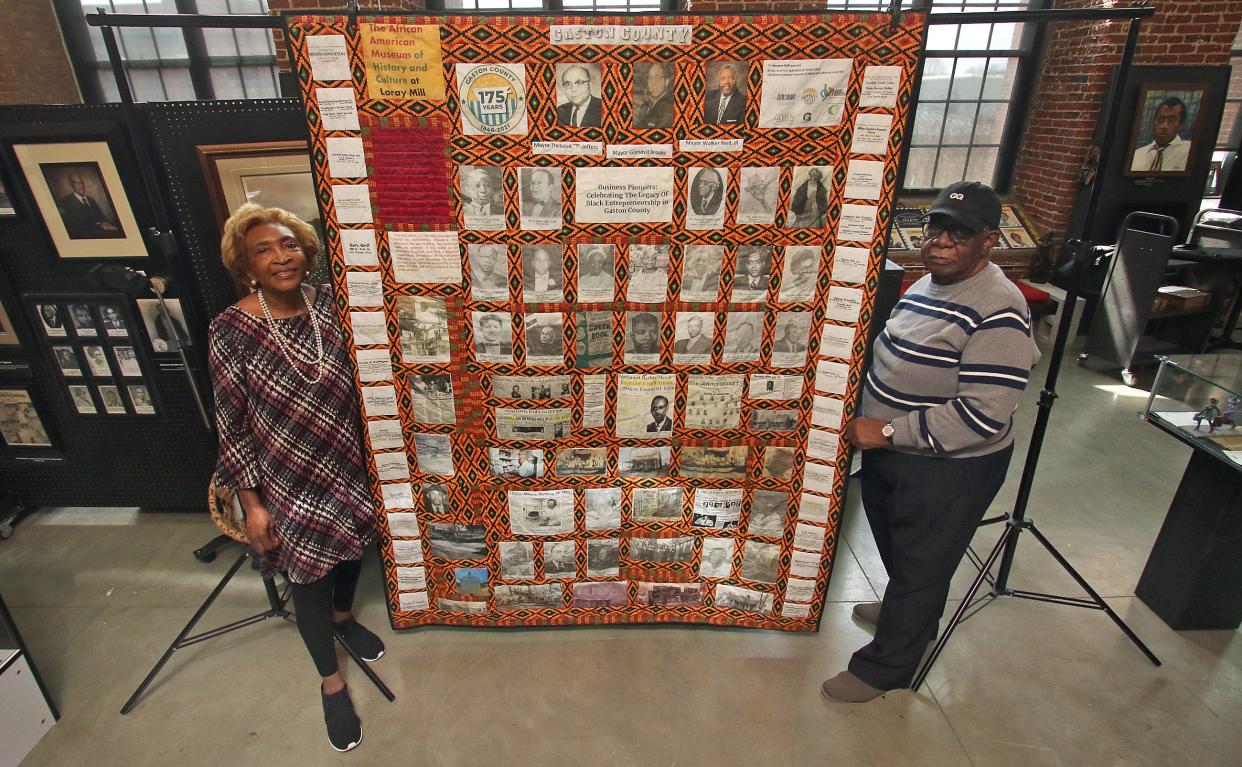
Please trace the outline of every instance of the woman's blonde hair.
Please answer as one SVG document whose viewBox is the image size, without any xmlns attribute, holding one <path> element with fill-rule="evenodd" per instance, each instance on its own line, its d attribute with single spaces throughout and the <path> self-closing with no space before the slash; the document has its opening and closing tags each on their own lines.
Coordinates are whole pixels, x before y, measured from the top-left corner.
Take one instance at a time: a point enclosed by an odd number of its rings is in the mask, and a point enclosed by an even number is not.
<svg viewBox="0 0 1242 767">
<path fill-rule="evenodd" d="M 316 259 L 320 252 L 320 244 L 314 228 L 292 213 L 279 208 L 270 208 L 251 203 L 247 203 L 238 208 L 225 223 L 221 244 L 222 261 L 228 270 L 243 281 L 249 281 L 250 277 L 247 272 L 249 257 L 245 242 L 246 235 L 255 227 L 266 224 L 279 224 L 289 228 L 300 246 L 307 261 L 307 271 L 312 270 Z"/>
</svg>

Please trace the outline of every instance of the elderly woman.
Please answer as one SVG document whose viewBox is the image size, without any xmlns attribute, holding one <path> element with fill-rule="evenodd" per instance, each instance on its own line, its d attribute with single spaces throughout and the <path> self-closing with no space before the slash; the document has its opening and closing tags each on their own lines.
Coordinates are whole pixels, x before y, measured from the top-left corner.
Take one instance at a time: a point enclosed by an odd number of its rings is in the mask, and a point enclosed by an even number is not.
<svg viewBox="0 0 1242 767">
<path fill-rule="evenodd" d="M 343 333 L 335 321 L 330 289 L 302 284 L 320 248 L 312 227 L 286 211 L 247 203 L 226 222 L 221 246 L 224 265 L 255 290 L 221 313 L 211 322 L 209 360 L 215 396 L 219 437 L 218 486 L 235 488 L 245 512 L 248 540 L 270 569 L 287 573 L 299 630 L 321 677 L 321 697 L 330 743 L 338 751 L 349 751 L 362 740 L 361 726 L 339 669 L 334 646 L 334 632 L 366 661 L 377 660 L 384 652 L 382 641 L 352 618 L 352 604 L 364 551 L 377 537 L 378 520 L 364 464 L 353 374 Z"/>
</svg>

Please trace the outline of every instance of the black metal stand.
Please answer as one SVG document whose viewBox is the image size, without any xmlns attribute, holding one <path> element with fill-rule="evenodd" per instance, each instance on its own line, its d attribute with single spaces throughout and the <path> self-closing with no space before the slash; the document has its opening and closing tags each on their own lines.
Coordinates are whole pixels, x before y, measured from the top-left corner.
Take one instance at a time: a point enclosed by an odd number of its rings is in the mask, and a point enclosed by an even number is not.
<svg viewBox="0 0 1242 767">
<path fill-rule="evenodd" d="M 143 694 L 176 651 L 193 645 L 272 618 L 279 618 L 292 623 L 295 617 L 286 607 L 288 594 L 279 592 L 271 574 L 263 574 L 263 581 L 269 604 L 267 610 L 198 634 L 190 634 L 244 563 L 253 559 L 253 553 L 247 546 L 242 551 L 214 589 L 150 671 L 119 712 L 124 716 L 134 708 Z M 365 662 L 337 635 L 337 641 L 388 701 L 395 701 L 395 695 Z"/>
<path fill-rule="evenodd" d="M 235 543 L 234 539 L 230 538 L 228 535 L 220 534 L 201 547 L 193 551 L 194 556 L 199 562 L 209 563 L 215 560 L 220 550 L 229 545 Z"/>
<path fill-rule="evenodd" d="M 910 686 L 912 690 L 918 690 L 958 626 L 999 597 L 1006 596 L 1103 611 L 1154 665 L 1159 666 L 1161 662 L 1081 575 L 1025 515 L 1038 461 L 1054 402 L 1057 397 L 1056 385 L 1085 265 L 1085 254 L 1090 251 L 1081 241 L 1066 243 L 1072 249 L 1074 273 L 1069 283 L 1045 382 L 1038 404 L 1038 412 L 1013 512 L 1006 515 L 987 519 L 980 523 L 980 527 L 1003 522 L 1006 527 L 986 560 L 981 561 L 973 550 L 968 550 L 968 556 L 977 567 L 979 572 Z M 1020 537 L 1023 532 L 1029 532 L 1089 596 L 1089 598 L 1063 596 L 1010 588 L 1008 582 Z M 977 595 L 985 582 L 991 590 L 982 596 Z M 999 559 L 999 568 L 994 578 L 990 572 Z"/>
<path fill-rule="evenodd" d="M 983 520 L 980 526 L 1004 522 L 1005 528 L 988 557 L 981 562 L 972 549 L 967 554 L 979 572 L 925 662 L 912 681 L 911 690 L 918 690 L 960 623 L 1000 597 L 1007 596 L 1104 611 L 1155 667 L 1161 665 L 1160 661 L 1080 574 L 1025 515 L 1043 443 L 1057 394 L 1056 387 L 1074 313 L 1091 244 L 1084 239 L 1092 229 L 1102 187 L 1099 180 L 1107 171 L 1108 145 L 1117 128 L 1120 104 L 1119 93 L 1114 93 L 1106 120 L 1103 145 L 1100 152 L 1101 162 L 1091 188 L 1088 211 L 1082 224 L 1083 237 L 1067 240 L 1072 270 L 1043 389 L 1038 402 L 1038 410 L 1013 511 L 1006 515 Z M 1023 532 L 1029 532 L 1087 594 L 1088 598 L 1063 596 L 1009 588 L 1009 578 L 1018 544 Z M 1138 17 L 1130 18 L 1127 39 L 1115 87 L 1121 88 L 1133 59 L 1141 23 Z M 984 582 L 990 586 L 989 594 L 977 596 Z M 995 576 L 990 573 L 999 560 L 999 567 Z"/>
</svg>

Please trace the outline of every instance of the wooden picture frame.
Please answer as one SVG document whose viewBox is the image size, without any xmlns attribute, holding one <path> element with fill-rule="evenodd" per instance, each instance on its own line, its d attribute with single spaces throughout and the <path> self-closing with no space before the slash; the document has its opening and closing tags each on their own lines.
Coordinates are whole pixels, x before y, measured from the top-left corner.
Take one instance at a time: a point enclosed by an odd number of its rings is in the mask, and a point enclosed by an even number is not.
<svg viewBox="0 0 1242 767">
<path fill-rule="evenodd" d="M 1195 166 L 1197 157 L 1208 141 L 1207 151 L 1211 152 L 1210 138 L 1203 135 L 1203 120 L 1199 119 L 1201 105 L 1212 89 L 1209 82 L 1185 83 L 1145 82 L 1140 84 L 1123 162 L 1122 176 L 1138 178 L 1163 178 L 1188 177 Z"/>
<path fill-rule="evenodd" d="M 12 143 L 11 149 L 57 255 L 63 259 L 147 258 L 148 253 L 143 234 L 132 205 L 124 187 L 111 142 L 103 140 L 37 143 L 24 141 Z"/>
<path fill-rule="evenodd" d="M 214 210 L 221 232 L 226 221 L 241 205 L 250 202 L 289 211 L 313 226 L 321 244 L 326 242 L 306 141 L 294 140 L 235 144 L 201 145 L 196 147 Z M 307 283 L 318 284 L 331 282 L 329 260 L 324 252 L 306 279 Z M 240 297 L 251 291 L 249 287 L 235 278 L 234 283 Z"/>
<path fill-rule="evenodd" d="M 221 227 L 232 213 L 244 203 L 252 202 L 269 207 L 279 207 L 291 212 L 322 231 L 320 214 L 305 141 L 278 141 L 244 144 L 202 145 L 196 147 L 207 183 L 217 221 Z"/>
</svg>

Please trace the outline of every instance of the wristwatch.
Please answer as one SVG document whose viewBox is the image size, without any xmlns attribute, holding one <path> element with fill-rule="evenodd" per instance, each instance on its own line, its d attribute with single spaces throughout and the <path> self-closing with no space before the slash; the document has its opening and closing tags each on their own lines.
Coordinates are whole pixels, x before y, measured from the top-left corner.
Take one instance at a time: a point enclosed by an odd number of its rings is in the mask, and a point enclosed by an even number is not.
<svg viewBox="0 0 1242 767">
<path fill-rule="evenodd" d="M 895 434 L 895 430 L 891 421 L 885 423 L 881 430 L 882 435 L 890 445 L 893 444 L 893 439 Z"/>
</svg>

